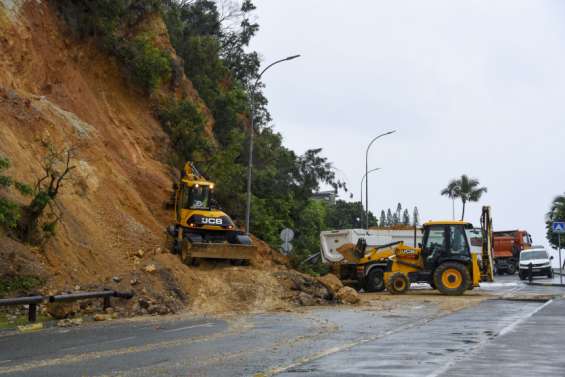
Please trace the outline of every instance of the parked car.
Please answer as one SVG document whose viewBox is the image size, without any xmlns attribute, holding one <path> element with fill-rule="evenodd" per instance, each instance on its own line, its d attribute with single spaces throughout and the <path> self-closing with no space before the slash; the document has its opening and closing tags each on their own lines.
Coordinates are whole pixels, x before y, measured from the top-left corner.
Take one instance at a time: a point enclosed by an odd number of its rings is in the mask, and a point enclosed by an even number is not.
<svg viewBox="0 0 565 377">
<path fill-rule="evenodd" d="M 534 247 L 534 248 L 522 251 L 520 254 L 519 265 L 519 276 L 521 280 L 525 280 L 529 275 L 530 264 L 531 264 L 533 276 L 546 276 L 549 278 L 553 278 L 553 270 L 551 264 L 552 256 L 550 257 L 547 251 L 542 247 Z"/>
</svg>

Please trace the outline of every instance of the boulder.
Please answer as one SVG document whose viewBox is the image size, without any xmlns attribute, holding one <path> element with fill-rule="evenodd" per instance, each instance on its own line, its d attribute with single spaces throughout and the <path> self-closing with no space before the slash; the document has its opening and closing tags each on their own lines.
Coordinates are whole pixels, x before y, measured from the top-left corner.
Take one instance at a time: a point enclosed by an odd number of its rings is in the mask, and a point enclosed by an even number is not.
<svg viewBox="0 0 565 377">
<path fill-rule="evenodd" d="M 336 276 L 330 273 L 323 276 L 317 278 L 318 281 L 327 288 L 332 295 L 335 295 L 342 287 L 343 289 L 343 284 L 340 279 Z"/>
<path fill-rule="evenodd" d="M 304 292 L 300 292 L 297 297 L 297 300 L 300 305 L 307 306 L 312 306 L 316 304 L 317 303 L 314 297 Z"/>
<path fill-rule="evenodd" d="M 47 312 L 55 319 L 64 319 L 71 316 L 79 311 L 80 307 L 78 302 L 56 302 L 52 303 L 48 303 L 46 306 Z"/>
<path fill-rule="evenodd" d="M 360 302 L 360 296 L 358 292 L 354 289 L 350 287 L 343 287 L 337 292 L 336 297 L 339 302 L 345 304 L 356 304 Z"/>
</svg>

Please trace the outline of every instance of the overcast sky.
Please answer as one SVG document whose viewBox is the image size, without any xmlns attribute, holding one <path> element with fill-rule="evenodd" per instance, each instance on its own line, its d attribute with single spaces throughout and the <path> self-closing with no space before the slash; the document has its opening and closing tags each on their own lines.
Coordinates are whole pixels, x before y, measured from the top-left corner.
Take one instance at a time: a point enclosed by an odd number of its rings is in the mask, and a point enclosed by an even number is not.
<svg viewBox="0 0 565 377">
<path fill-rule="evenodd" d="M 395 129 L 397 133 L 376 141 L 370 152 L 369 166 L 384 169 L 370 175 L 369 207 L 378 216 L 382 209 L 395 208 L 398 201 L 411 210 L 417 204 L 422 220 L 451 218 L 451 201 L 439 194 L 449 180 L 464 173 L 477 178 L 489 190 L 480 202 L 469 204 L 466 218 L 478 227 L 481 205 L 491 205 L 496 230 L 523 228 L 531 232 L 536 244 L 546 244 L 544 218 L 553 197 L 565 191 L 565 2 L 533 0 L 483 1 L 389 1 L 255 0 L 260 30 L 251 47 L 260 53 L 265 64 L 292 54 L 303 54 L 300 59 L 278 65 L 263 76 L 274 126 L 284 137 L 287 146 L 299 153 L 311 148 L 321 147 L 351 188 L 355 200 L 359 200 L 360 181 L 364 173 L 364 153 L 368 142 L 379 133 Z"/>
</svg>

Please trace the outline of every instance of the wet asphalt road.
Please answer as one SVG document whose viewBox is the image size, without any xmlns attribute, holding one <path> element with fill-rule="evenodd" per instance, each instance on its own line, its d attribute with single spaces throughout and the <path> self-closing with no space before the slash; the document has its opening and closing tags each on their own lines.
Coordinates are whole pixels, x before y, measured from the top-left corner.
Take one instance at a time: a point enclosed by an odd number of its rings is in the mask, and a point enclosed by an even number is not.
<svg viewBox="0 0 565 377">
<path fill-rule="evenodd" d="M 379 311 L 363 308 L 339 307 L 317 308 L 301 313 L 275 313 L 214 318 L 174 318 L 94 323 L 71 329 L 50 328 L 36 333 L 24 334 L 0 333 L 0 376 L 252 376 L 256 374 L 288 376 L 357 376 L 368 375 L 391 376 L 450 376 L 461 375 L 490 376 L 565 375 L 565 363 L 561 355 L 565 347 L 565 300 L 555 299 L 548 302 L 534 301 L 490 300 L 447 316 L 432 302 L 419 301 L 410 306 Z M 565 287 L 526 286 L 514 277 L 497 278 L 497 283 L 482 285 L 481 290 L 509 294 L 565 294 Z"/>
</svg>

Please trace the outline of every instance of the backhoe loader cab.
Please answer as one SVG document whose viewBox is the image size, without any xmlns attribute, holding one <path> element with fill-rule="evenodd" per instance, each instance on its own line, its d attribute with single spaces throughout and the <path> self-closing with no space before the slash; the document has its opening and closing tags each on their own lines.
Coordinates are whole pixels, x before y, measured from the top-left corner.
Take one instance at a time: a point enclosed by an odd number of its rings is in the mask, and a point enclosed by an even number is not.
<svg viewBox="0 0 565 377">
<path fill-rule="evenodd" d="M 422 282 L 427 283 L 441 292 L 450 295 L 459 295 L 472 288 L 478 286 L 481 275 L 476 254 L 471 253 L 470 245 L 466 230 L 473 228 L 472 224 L 461 221 L 435 221 L 424 224 L 424 233 L 421 247 L 417 248 L 406 246 L 402 242 L 386 245 L 361 252 L 365 255 L 359 260 L 358 271 L 364 278 L 364 286 L 367 291 L 381 291 L 386 287 L 389 292 L 395 294 L 403 293 L 409 288 L 411 283 Z"/>
<path fill-rule="evenodd" d="M 253 256 L 256 250 L 251 241 L 250 237 L 243 232 L 237 230 L 233 221 L 228 215 L 218 208 L 213 197 L 214 189 L 214 184 L 201 174 L 191 162 L 187 162 L 185 166 L 179 183 L 174 185 L 175 195 L 174 201 L 175 215 L 175 223 L 169 227 L 168 232 L 173 239 L 173 252 L 179 254 L 185 263 L 195 265 L 199 259 L 223 259 L 235 262 L 248 262 Z"/>
</svg>

